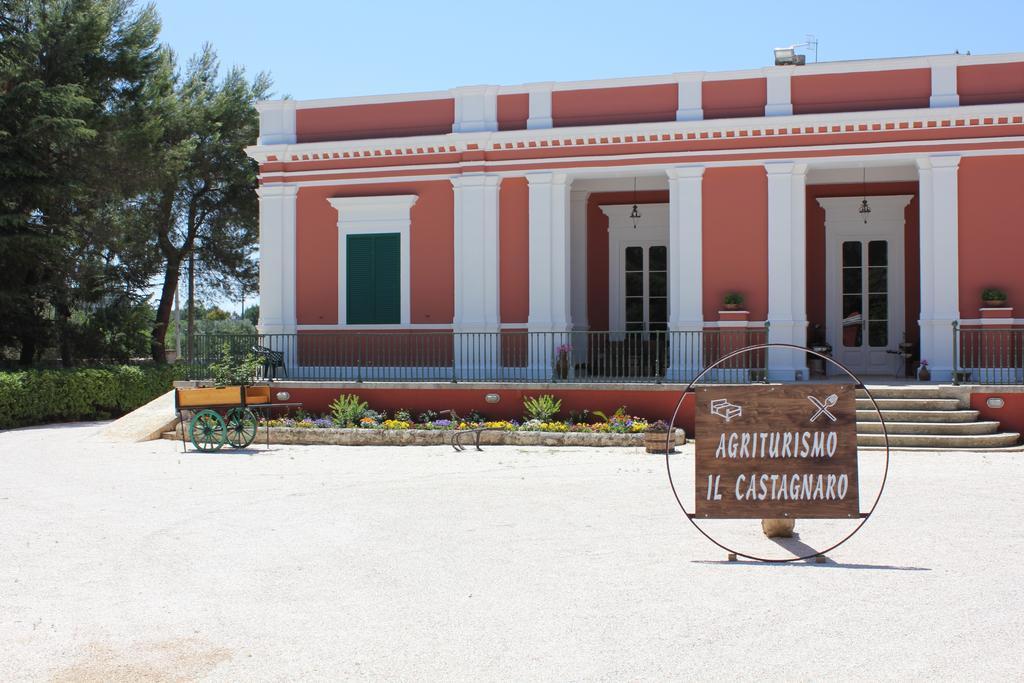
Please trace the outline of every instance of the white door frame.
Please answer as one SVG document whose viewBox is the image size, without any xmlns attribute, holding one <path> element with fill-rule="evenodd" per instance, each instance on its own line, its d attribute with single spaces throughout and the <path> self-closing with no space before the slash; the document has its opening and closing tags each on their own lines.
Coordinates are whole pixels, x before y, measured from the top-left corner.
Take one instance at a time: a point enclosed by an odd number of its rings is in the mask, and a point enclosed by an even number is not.
<svg viewBox="0 0 1024 683">
<path fill-rule="evenodd" d="M 624 249 L 628 246 L 642 246 L 646 249 L 651 246 L 669 246 L 669 205 L 665 203 L 637 205 L 641 215 L 634 228 L 633 219 L 629 217 L 633 204 L 613 205 L 602 205 L 598 207 L 608 216 L 609 228 L 608 286 L 609 326 L 610 331 L 620 332 L 625 329 L 624 262 Z M 622 340 L 623 334 L 612 336 L 613 340 Z M 666 265 L 670 272 L 672 265 L 669 261 Z"/>
<path fill-rule="evenodd" d="M 859 211 L 863 197 L 818 198 L 818 203 L 826 210 L 825 231 L 826 336 L 834 357 L 856 373 L 896 375 L 903 367 L 901 355 L 885 353 L 898 350 L 905 331 L 905 209 L 913 195 L 867 196 L 871 211 L 866 218 Z M 842 316 L 841 287 L 841 245 L 844 240 L 888 240 L 890 244 L 888 258 L 889 275 L 888 280 L 889 327 L 888 344 L 872 352 L 865 333 L 860 362 L 856 362 L 843 352 L 841 321 Z M 834 366 L 830 366 L 829 374 L 840 372 Z"/>
</svg>

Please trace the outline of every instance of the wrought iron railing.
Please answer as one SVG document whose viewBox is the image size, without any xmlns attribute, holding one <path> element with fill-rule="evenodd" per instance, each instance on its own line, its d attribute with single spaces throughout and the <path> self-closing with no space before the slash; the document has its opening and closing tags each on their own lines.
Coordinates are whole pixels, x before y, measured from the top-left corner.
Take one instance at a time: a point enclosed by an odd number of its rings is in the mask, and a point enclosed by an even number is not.
<svg viewBox="0 0 1024 683">
<path fill-rule="evenodd" d="M 1000 385 L 1024 383 L 1024 328 L 1015 328 L 1007 326 L 973 327 L 963 327 L 954 321 L 953 376 L 954 384 L 970 383 Z"/>
<path fill-rule="evenodd" d="M 509 329 L 498 332 L 408 331 L 365 332 L 361 331 L 313 331 L 296 334 L 200 335 L 193 338 L 193 358 L 183 360 L 189 379 L 210 379 L 210 365 L 221 359 L 224 347 L 235 360 L 253 352 L 263 361 L 262 374 L 264 378 L 324 381 L 422 382 L 441 381 L 611 383 L 644 383 L 685 382 L 694 378 L 701 370 L 729 353 L 750 345 L 766 343 L 766 328 L 745 328 L 681 332 L 626 332 L 602 331 L 542 332 Z M 763 349 L 737 355 L 711 371 L 702 381 L 724 383 L 746 383 L 767 378 L 767 354 Z"/>
</svg>

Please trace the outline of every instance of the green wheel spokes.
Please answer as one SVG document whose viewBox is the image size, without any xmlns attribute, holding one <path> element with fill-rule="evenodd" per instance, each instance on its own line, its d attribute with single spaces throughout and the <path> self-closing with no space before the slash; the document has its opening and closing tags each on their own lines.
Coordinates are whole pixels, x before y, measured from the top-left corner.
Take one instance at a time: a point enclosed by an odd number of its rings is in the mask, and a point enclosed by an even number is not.
<svg viewBox="0 0 1024 683">
<path fill-rule="evenodd" d="M 230 445 L 236 448 L 244 448 L 250 445 L 255 439 L 257 435 L 258 422 L 254 413 L 249 408 L 237 407 L 228 411 L 226 424 L 227 430 L 227 440 Z"/>
<path fill-rule="evenodd" d="M 225 443 L 227 430 L 224 419 L 217 413 L 209 409 L 205 409 L 195 414 L 190 423 L 190 437 L 193 444 L 198 450 L 211 451 L 220 449 Z"/>
</svg>

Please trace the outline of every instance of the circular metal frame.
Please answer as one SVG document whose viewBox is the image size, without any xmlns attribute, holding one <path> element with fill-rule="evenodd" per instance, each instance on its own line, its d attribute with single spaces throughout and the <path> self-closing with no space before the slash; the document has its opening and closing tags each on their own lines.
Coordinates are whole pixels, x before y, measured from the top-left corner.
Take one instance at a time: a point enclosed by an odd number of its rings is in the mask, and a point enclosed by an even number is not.
<svg viewBox="0 0 1024 683">
<path fill-rule="evenodd" d="M 258 420 L 252 410 L 246 407 L 236 407 L 229 410 L 226 415 L 226 442 L 235 448 L 244 448 L 249 446 L 256 438 L 258 431 Z"/>
<path fill-rule="evenodd" d="M 789 558 L 765 558 L 732 549 L 715 539 L 694 520 L 694 514 L 687 511 L 676 489 L 672 476 L 670 461 L 670 450 L 666 447 L 665 458 L 667 473 L 674 498 L 689 522 L 705 537 L 715 545 L 730 553 L 752 560 L 769 563 L 783 563 L 807 560 L 827 554 L 847 541 L 861 529 L 875 511 L 884 490 L 888 474 L 890 455 L 889 437 L 883 416 L 877 403 L 871 393 L 859 378 L 846 366 L 830 357 L 807 348 L 791 344 L 779 343 L 753 344 L 729 353 L 701 371 L 687 386 L 676 405 L 670 424 L 670 432 L 675 429 L 675 421 L 686 397 L 697 383 L 710 371 L 722 363 L 741 354 L 764 349 L 787 349 L 811 354 L 834 364 L 854 380 L 854 388 L 864 389 L 874 408 L 880 422 L 885 444 L 885 465 L 881 484 L 875 499 L 867 513 L 863 513 L 860 522 L 850 533 L 834 544 L 824 549 L 811 554 Z"/>
<path fill-rule="evenodd" d="M 203 409 L 194 415 L 190 422 L 189 435 L 194 446 L 199 450 L 208 452 L 218 450 L 226 443 L 226 423 L 219 413 L 210 409 Z M 215 436 L 219 436 L 219 440 L 214 439 Z M 203 437 L 201 442 L 197 437 Z"/>
</svg>

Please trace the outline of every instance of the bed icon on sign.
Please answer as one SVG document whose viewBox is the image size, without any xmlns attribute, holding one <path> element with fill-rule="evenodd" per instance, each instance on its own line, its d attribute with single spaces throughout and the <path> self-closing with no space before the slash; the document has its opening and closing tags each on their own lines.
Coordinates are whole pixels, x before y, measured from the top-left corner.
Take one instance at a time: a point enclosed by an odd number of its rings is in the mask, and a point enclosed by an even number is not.
<svg viewBox="0 0 1024 683">
<path fill-rule="evenodd" d="M 715 399 L 710 402 L 710 410 L 711 414 L 721 417 L 728 423 L 734 418 L 742 416 L 742 407 L 738 405 L 732 404 L 726 399 Z"/>
</svg>

